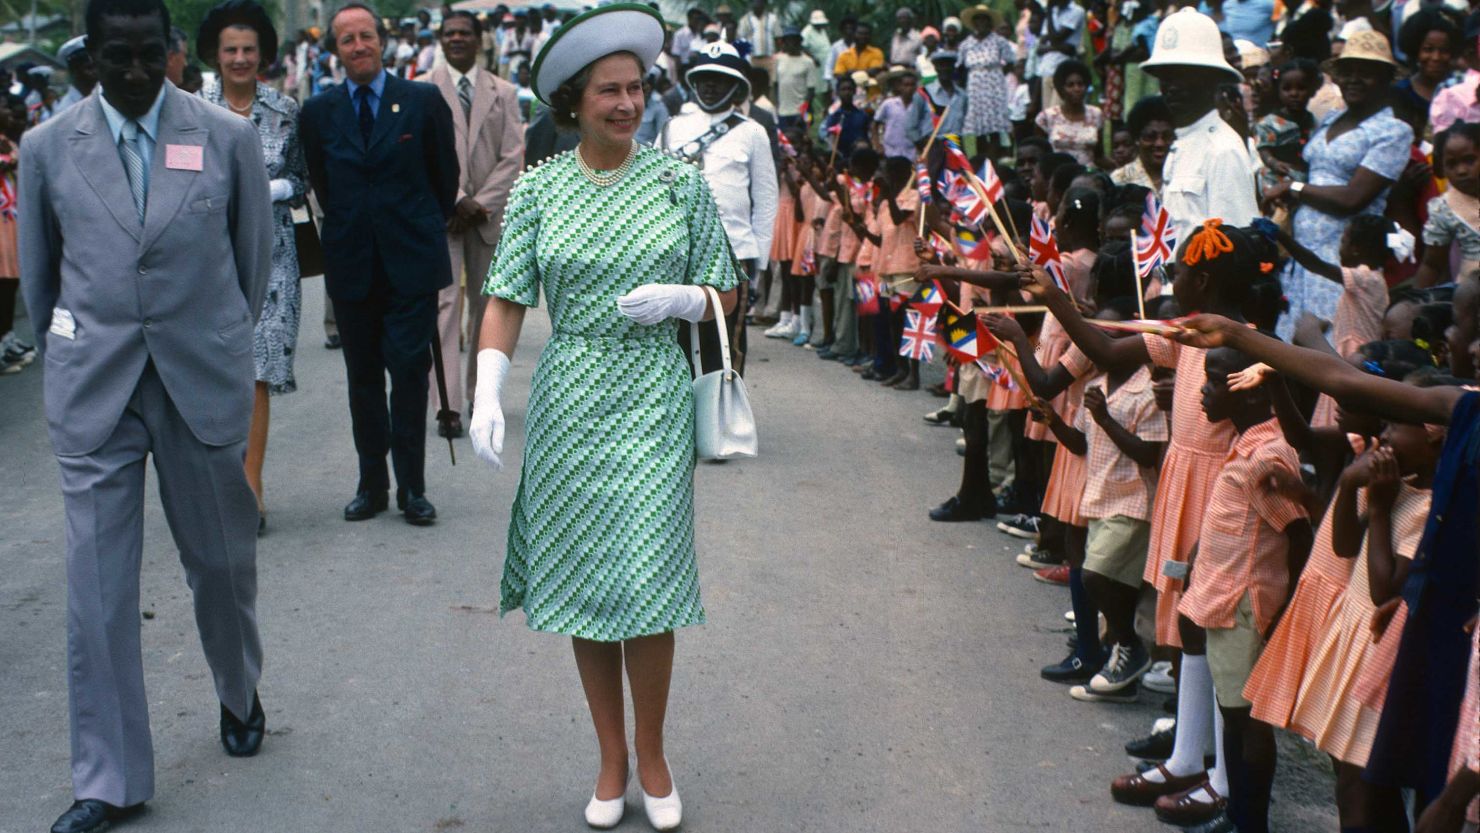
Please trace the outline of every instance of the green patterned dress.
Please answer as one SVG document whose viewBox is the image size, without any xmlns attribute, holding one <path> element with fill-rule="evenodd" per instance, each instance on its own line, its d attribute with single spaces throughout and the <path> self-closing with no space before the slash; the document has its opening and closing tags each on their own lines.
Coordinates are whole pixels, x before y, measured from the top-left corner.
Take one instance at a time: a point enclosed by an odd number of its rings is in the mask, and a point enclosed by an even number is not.
<svg viewBox="0 0 1480 833">
<path fill-rule="evenodd" d="M 651 283 L 710 285 L 723 291 L 734 287 L 736 271 L 714 200 L 699 170 L 651 148 L 642 148 L 625 178 L 604 189 L 585 179 L 569 151 L 524 174 L 512 189 L 500 243 L 483 292 L 527 306 L 535 306 L 543 289 L 554 331 L 534 370 L 521 477 L 512 512 L 501 589 L 500 614 L 523 607 L 530 628 L 601 641 L 623 640 L 704 622 L 693 544 L 693 398 L 688 364 L 676 341 L 678 323 L 673 318 L 648 327 L 620 315 L 615 299 L 638 286 Z"/>
</svg>

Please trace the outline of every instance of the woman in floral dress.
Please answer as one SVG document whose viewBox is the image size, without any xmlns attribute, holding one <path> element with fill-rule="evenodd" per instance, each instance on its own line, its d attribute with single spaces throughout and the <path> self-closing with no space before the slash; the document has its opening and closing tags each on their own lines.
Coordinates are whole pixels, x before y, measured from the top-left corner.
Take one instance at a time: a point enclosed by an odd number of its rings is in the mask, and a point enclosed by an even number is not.
<svg viewBox="0 0 1480 833">
<path fill-rule="evenodd" d="M 974 31 L 961 45 L 960 62 L 968 72 L 968 105 L 964 133 L 992 143 L 994 147 L 1001 147 L 1000 139 L 1011 132 L 1008 104 L 1009 91 L 1004 71 L 1014 63 L 1016 57 L 1013 45 L 997 33 L 997 14 L 985 6 L 975 6 L 962 13 L 963 22 Z"/>
</svg>

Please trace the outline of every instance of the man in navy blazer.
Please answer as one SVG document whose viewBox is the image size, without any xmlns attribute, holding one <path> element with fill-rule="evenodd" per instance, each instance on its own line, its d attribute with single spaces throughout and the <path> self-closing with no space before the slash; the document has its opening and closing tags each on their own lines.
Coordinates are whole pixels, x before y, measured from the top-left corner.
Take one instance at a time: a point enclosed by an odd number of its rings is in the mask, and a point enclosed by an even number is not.
<svg viewBox="0 0 1480 833">
<path fill-rule="evenodd" d="M 300 131 L 311 183 L 324 213 L 322 229 L 326 285 L 339 326 L 347 372 L 351 415 L 360 473 L 355 497 L 344 509 L 345 520 L 365 520 L 388 508 L 389 474 L 385 457 L 389 451 L 397 482 L 397 505 L 411 525 L 429 525 L 437 515 L 425 495 L 424 454 L 432 340 L 437 335 L 437 293 L 452 281 L 445 227 L 453 212 L 459 179 L 451 111 L 436 86 L 403 80 L 383 70 L 384 33 L 378 16 L 366 5 L 353 1 L 339 8 L 329 22 L 329 41 L 346 72 L 347 83 L 314 96 L 301 108 Z M 388 409 L 385 385 L 387 371 L 392 381 Z"/>
</svg>

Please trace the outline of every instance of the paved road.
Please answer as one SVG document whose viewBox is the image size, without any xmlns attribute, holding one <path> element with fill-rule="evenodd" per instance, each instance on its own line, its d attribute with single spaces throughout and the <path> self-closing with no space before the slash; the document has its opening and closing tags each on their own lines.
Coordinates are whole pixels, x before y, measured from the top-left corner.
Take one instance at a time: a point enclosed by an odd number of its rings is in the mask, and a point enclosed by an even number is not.
<svg viewBox="0 0 1480 833">
<path fill-rule="evenodd" d="M 1129 765 L 1119 746 L 1159 715 L 1160 697 L 1132 707 L 1078 704 L 1036 672 L 1063 652 L 1066 593 L 1034 582 L 1009 559 L 1015 543 L 985 524 L 930 525 L 923 510 L 952 491 L 959 470 L 950 432 L 919 420 L 937 399 L 876 389 L 805 351 L 756 338 L 748 377 L 764 442 L 760 460 L 699 468 L 697 488 L 701 575 L 710 624 L 681 633 L 670 723 L 670 758 L 693 831 L 989 831 L 1157 831 L 1150 813 L 1112 804 L 1106 785 Z M 255 760 L 227 759 L 216 741 L 217 705 L 195 633 L 186 585 L 153 493 L 147 509 L 142 622 L 159 791 L 145 817 L 123 829 L 145 831 L 578 831 L 595 770 L 594 744 L 566 639 L 528 632 L 517 613 L 502 621 L 494 613 L 514 471 L 493 475 L 461 440 L 454 469 L 441 442 L 428 444 L 430 493 L 443 519 L 432 529 L 412 529 L 393 514 L 353 525 L 338 519 L 355 481 L 341 358 L 319 347 L 320 287 L 308 285 L 296 394 L 275 399 L 267 472 L 270 531 L 259 547 L 260 615 L 268 659 L 261 689 L 272 734 Z M 0 518 L 0 831 L 42 831 L 69 802 L 61 505 L 40 407 L 39 371 L 0 379 L 5 494 Z M 1328 778 L 1285 758 L 1278 814 L 1285 830 L 1331 830 Z M 533 314 L 508 386 L 509 455 L 518 460 L 529 374 L 549 327 Z M 636 805 L 622 830 L 648 830 Z"/>
</svg>

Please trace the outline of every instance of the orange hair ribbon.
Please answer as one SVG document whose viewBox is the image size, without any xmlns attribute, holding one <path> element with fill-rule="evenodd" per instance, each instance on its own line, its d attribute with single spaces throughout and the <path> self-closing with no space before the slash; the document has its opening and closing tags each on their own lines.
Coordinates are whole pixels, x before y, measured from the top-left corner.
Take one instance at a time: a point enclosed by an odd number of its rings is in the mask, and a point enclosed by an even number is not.
<svg viewBox="0 0 1480 833">
<path fill-rule="evenodd" d="M 1234 246 L 1228 235 L 1220 230 L 1221 220 L 1216 217 L 1206 221 L 1189 239 L 1188 244 L 1183 256 L 1183 264 L 1190 266 L 1205 261 L 1210 261 L 1225 253 L 1232 252 Z"/>
</svg>

